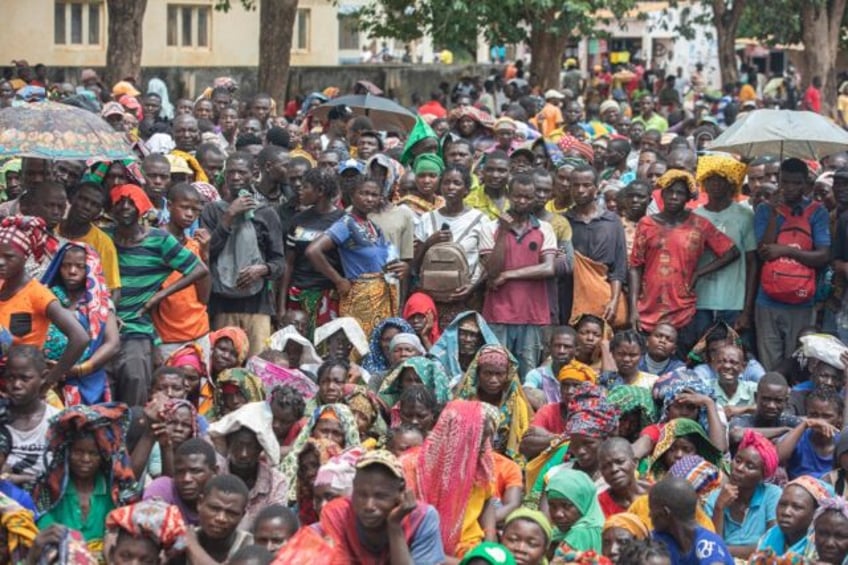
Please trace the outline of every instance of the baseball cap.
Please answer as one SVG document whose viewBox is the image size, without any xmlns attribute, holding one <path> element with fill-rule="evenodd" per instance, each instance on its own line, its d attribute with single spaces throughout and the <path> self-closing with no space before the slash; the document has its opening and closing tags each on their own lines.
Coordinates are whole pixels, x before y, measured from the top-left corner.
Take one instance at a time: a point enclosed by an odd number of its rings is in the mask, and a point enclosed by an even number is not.
<svg viewBox="0 0 848 565">
<path fill-rule="evenodd" d="M 362 457 L 360 457 L 356 464 L 356 469 L 363 469 L 370 466 L 377 465 L 383 466 L 393 475 L 400 479 L 405 479 L 402 465 L 397 457 L 387 450 L 383 449 L 379 449 L 366 452 Z"/>
<path fill-rule="evenodd" d="M 339 164 L 338 169 L 338 173 L 341 174 L 347 171 L 352 170 L 356 170 L 360 174 L 365 174 L 365 164 L 357 159 L 351 158 L 346 160 Z"/>
</svg>

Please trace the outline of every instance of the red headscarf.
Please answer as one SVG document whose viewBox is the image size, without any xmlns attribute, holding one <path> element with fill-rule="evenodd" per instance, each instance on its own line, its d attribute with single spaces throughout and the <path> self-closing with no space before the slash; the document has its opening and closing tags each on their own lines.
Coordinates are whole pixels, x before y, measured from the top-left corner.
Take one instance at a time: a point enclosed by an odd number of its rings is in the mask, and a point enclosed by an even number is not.
<svg viewBox="0 0 848 565">
<path fill-rule="evenodd" d="M 575 137 L 570 135 L 565 135 L 558 141 L 558 145 L 564 154 L 570 151 L 574 151 L 578 153 L 590 163 L 588 164 L 592 164 L 594 160 L 594 151 L 591 145 L 582 141 Z"/>
<path fill-rule="evenodd" d="M 409 297 L 406 303 L 402 315 L 408 322 L 412 316 L 417 314 L 426 315 L 430 313 L 433 320 L 433 324 L 427 337 L 432 345 L 439 339 L 441 332 L 438 323 L 438 313 L 434 302 L 430 296 L 421 292 L 416 292 Z"/>
<path fill-rule="evenodd" d="M 445 552 L 450 555 L 454 555 L 460 540 L 463 518 L 474 485 L 487 485 L 493 479 L 493 466 L 491 442 L 487 440 L 483 449 L 478 448 L 482 443 L 488 417 L 483 403 L 477 401 L 453 400 L 446 405 L 436 424 L 422 446 L 401 457 L 408 484 L 413 490 L 418 500 L 434 506 L 440 515 L 440 526 Z M 451 473 L 445 473 L 444 469 L 450 469 Z"/>
<path fill-rule="evenodd" d="M 238 327 L 234 326 L 228 326 L 215 331 L 209 334 L 211 344 L 213 348 L 218 340 L 223 338 L 230 339 L 233 343 L 236 352 L 238 364 L 242 365 L 246 359 L 250 346 L 249 339 L 245 331 Z"/>
<path fill-rule="evenodd" d="M 115 186 L 111 189 L 110 196 L 113 207 L 123 198 L 130 198 L 138 210 L 140 216 L 143 216 L 153 208 L 153 205 L 148 197 L 142 188 L 136 185 L 128 184 Z"/>
<path fill-rule="evenodd" d="M 764 479 L 768 479 L 772 477 L 778 468 L 779 462 L 779 457 L 776 449 L 773 443 L 757 432 L 747 428 L 744 433 L 742 440 L 739 445 L 738 450 L 739 451 L 752 447 L 757 452 L 763 461 L 763 475 Z"/>
<path fill-rule="evenodd" d="M 8 244 L 15 248 L 27 258 L 32 255 L 36 261 L 40 262 L 44 254 L 48 236 L 45 221 L 40 217 L 17 215 L 4 218 L 0 224 L 0 244 Z"/>
</svg>

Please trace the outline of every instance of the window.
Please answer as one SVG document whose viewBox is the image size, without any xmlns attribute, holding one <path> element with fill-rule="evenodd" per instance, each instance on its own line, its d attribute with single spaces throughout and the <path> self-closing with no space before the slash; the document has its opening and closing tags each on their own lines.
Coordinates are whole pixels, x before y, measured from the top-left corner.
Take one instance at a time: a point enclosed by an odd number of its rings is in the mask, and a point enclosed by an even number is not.
<svg viewBox="0 0 848 565">
<path fill-rule="evenodd" d="M 199 48 L 208 48 L 209 41 L 211 10 L 210 6 L 194 5 L 182 5 L 168 4 L 167 9 L 167 15 L 166 36 L 167 46 L 174 47 Z"/>
<path fill-rule="evenodd" d="M 54 45 L 81 45 L 100 46 L 102 34 L 101 24 L 103 20 L 102 16 L 103 4 L 100 0 L 61 0 L 54 3 Z"/>
<path fill-rule="evenodd" d="M 359 50 L 360 48 L 356 17 L 352 15 L 339 15 L 339 50 Z"/>
<path fill-rule="evenodd" d="M 311 11 L 308 9 L 298 9 L 297 11 L 294 29 L 294 34 L 292 44 L 292 48 L 297 51 L 309 51 L 310 31 L 310 23 Z"/>
</svg>

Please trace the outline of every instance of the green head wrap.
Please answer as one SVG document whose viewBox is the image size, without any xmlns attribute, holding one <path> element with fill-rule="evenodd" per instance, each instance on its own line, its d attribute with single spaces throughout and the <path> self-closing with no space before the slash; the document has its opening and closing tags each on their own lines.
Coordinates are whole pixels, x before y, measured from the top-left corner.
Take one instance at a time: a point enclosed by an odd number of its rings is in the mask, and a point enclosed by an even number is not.
<svg viewBox="0 0 848 565">
<path fill-rule="evenodd" d="M 430 154 L 428 153 L 419 155 L 415 160 L 413 166 L 413 170 L 415 174 L 428 173 L 433 173 L 440 176 L 444 172 L 445 165 L 441 157 L 435 154 Z"/>
<path fill-rule="evenodd" d="M 403 165 L 408 165 L 412 162 L 413 158 L 411 150 L 415 144 L 427 138 L 431 138 L 438 141 L 438 138 L 433 129 L 418 115 L 415 124 L 408 137 L 403 149 L 400 160 Z"/>
<path fill-rule="evenodd" d="M 482 542 L 466 554 L 459 565 L 465 565 L 476 558 L 481 559 L 492 565 L 516 565 L 515 559 L 511 552 L 502 545 L 494 542 Z"/>
<path fill-rule="evenodd" d="M 511 522 L 518 520 L 525 520 L 530 521 L 538 525 L 543 531 L 549 545 L 553 538 L 553 528 L 548 518 L 542 512 L 525 507 L 519 507 L 507 516 L 504 525 L 504 530 Z"/>
</svg>

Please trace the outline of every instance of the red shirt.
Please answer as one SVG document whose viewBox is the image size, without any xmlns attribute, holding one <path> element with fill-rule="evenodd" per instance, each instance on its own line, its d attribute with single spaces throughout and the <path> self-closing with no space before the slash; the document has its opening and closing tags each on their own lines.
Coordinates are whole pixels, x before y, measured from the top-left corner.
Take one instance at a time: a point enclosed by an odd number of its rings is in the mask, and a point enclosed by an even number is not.
<svg viewBox="0 0 848 565">
<path fill-rule="evenodd" d="M 606 489 L 598 495 L 598 501 L 605 517 L 606 518 L 619 513 L 627 512 L 629 510 L 620 506 L 613 500 L 610 494 L 610 490 Z"/>
<path fill-rule="evenodd" d="M 423 115 L 428 114 L 436 116 L 436 118 L 445 118 L 447 115 L 447 111 L 438 101 L 432 100 L 419 107 L 418 110 L 419 114 Z"/>
<path fill-rule="evenodd" d="M 696 294 L 690 286 L 700 258 L 708 247 L 718 257 L 735 247 L 733 241 L 706 219 L 691 212 L 684 221 L 673 226 L 659 222 L 652 216 L 646 216 L 639 221 L 634 239 L 630 262 L 632 268 L 643 268 L 643 283 L 638 302 L 639 315 L 643 331 L 650 332 L 662 321 L 670 323 L 676 327 L 685 327 L 694 317 L 697 298 Z"/>
<path fill-rule="evenodd" d="M 803 101 L 806 109 L 818 113 L 821 111 L 821 91 L 810 84 L 804 95 Z"/>
<path fill-rule="evenodd" d="M 562 418 L 562 408 L 560 403 L 550 403 L 540 408 L 534 416 L 531 422 L 531 426 L 542 428 L 556 435 L 564 434 L 566 422 Z"/>
</svg>

